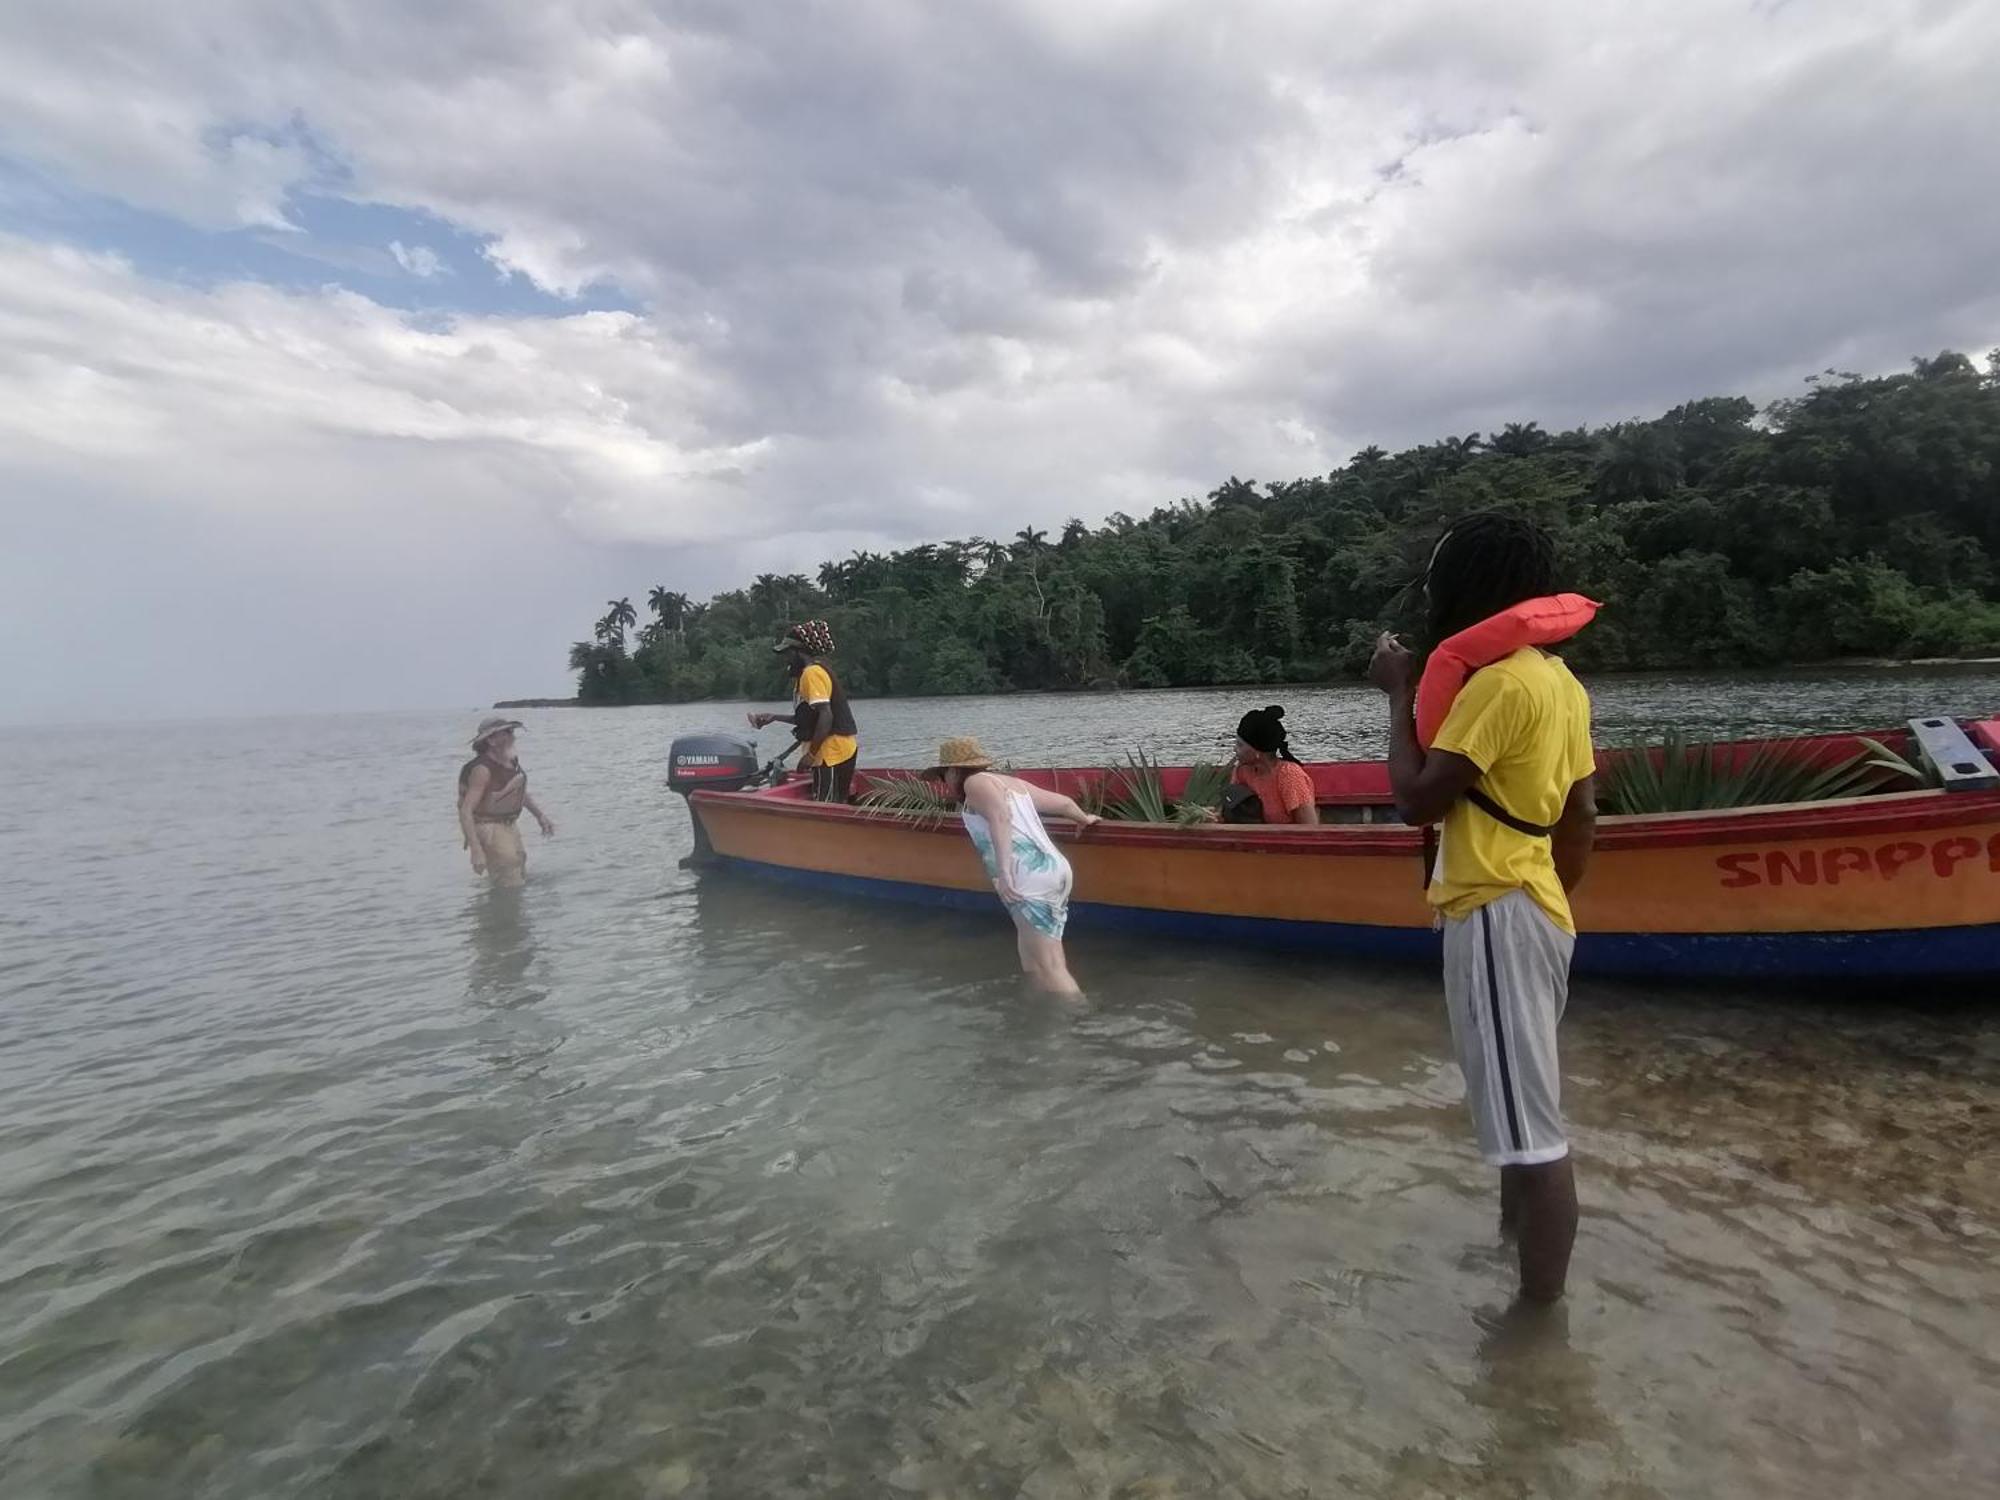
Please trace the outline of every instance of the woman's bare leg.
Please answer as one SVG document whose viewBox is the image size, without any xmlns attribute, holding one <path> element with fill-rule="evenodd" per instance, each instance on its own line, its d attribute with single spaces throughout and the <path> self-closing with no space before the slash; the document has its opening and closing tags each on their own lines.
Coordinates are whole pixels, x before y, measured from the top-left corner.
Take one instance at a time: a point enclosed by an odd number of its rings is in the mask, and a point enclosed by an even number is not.
<svg viewBox="0 0 2000 1500">
<path fill-rule="evenodd" d="M 1081 993 L 1080 987 L 1070 973 L 1061 941 L 1041 934 L 1017 918 L 1017 946 L 1024 973 L 1039 987 L 1052 993 L 1064 995 L 1076 995 Z"/>
</svg>

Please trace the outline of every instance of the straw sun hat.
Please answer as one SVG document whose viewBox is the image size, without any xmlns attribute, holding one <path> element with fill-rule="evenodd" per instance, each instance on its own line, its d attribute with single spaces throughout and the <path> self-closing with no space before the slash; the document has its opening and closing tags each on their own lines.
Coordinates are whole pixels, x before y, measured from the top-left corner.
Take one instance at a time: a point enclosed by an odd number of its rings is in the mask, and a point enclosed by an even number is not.
<svg viewBox="0 0 2000 1500">
<path fill-rule="evenodd" d="M 932 778 L 941 777 L 946 770 L 954 768 L 972 770 L 990 769 L 994 763 L 985 753 L 975 737 L 954 737 L 946 740 L 940 745 L 937 762 L 925 774 Z"/>
</svg>

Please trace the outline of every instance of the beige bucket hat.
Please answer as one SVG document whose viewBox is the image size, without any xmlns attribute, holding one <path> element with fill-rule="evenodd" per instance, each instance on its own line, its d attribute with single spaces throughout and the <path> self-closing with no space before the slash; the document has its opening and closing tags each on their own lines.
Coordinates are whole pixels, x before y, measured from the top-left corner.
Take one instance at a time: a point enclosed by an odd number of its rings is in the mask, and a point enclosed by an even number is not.
<svg viewBox="0 0 2000 1500">
<path fill-rule="evenodd" d="M 496 716 L 482 720 L 471 743 L 474 749 L 480 749 L 488 739 L 503 731 L 518 730 L 524 727 L 522 721 Z"/>
</svg>

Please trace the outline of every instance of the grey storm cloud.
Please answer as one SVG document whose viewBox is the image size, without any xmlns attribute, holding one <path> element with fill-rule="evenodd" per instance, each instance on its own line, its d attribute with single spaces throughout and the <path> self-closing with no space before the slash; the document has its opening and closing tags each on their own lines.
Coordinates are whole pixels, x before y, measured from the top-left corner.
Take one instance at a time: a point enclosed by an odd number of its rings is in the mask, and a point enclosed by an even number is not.
<svg viewBox="0 0 2000 1500">
<path fill-rule="evenodd" d="M 2000 100 L 1982 69 L 2000 50 L 2000 13 L 1988 4 L 1919 0 L 1841 7 L 1700 1 L 1201 5 L 1135 0 L 750 5 L 592 0 L 413 6 L 382 0 L 146 6 L 78 0 L 0 18 L 0 154 L 52 184 L 204 228 L 300 237 L 294 203 L 308 191 L 418 212 L 480 238 L 494 266 L 574 304 L 572 313 L 397 312 L 337 284 L 308 289 L 182 282 L 148 272 L 144 245 L 80 248 L 31 232 L 0 240 L 0 464 L 14 505 L 76 503 L 142 517 L 152 556 L 176 534 L 253 536 L 305 599 L 349 585 L 388 599 L 427 575 L 439 612 L 477 612 L 467 549 L 520 600 L 484 663 L 449 645 L 397 650 L 364 619 L 311 638 L 342 701 L 420 701 L 449 672 L 491 691 L 555 687 L 565 627 L 621 579 L 702 589 L 846 548 L 1149 508 L 1238 473 L 1277 478 L 1326 470 L 1366 443 L 1398 444 L 1532 417 L 1549 424 L 1619 419 L 1707 393 L 1781 396 L 1819 367 L 1891 368 L 1914 354 L 1999 340 Z M 35 598 L 143 562 L 42 526 Z M 62 610 L 14 602 L 15 629 L 50 636 Z M 465 276 L 429 275 L 425 293 L 462 295 Z M 419 229 L 367 253 L 411 257 Z M 588 311 L 605 290 L 633 311 Z"/>
</svg>

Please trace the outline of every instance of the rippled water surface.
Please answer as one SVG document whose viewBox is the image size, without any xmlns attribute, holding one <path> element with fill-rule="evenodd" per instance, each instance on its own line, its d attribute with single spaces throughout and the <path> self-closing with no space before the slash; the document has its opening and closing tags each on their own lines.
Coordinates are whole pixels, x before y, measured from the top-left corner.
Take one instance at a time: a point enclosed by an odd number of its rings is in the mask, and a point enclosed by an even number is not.
<svg viewBox="0 0 2000 1500">
<path fill-rule="evenodd" d="M 660 782 L 668 738 L 734 714 L 686 708 L 529 714 L 522 756 L 562 830 L 515 895 L 480 890 L 459 849 L 449 804 L 471 713 L 4 733 L 0 933 L 0 1493 L 8 1496 L 962 1497 L 1984 1495 L 2000 1490 L 2000 1004 L 1989 994 L 1897 992 L 1848 999 L 1580 983 L 1563 1034 L 1585 1212 L 1567 1312 L 1545 1325 L 1514 1321 L 1490 1178 L 1472 1149 L 1434 975 L 1074 932 L 1071 958 L 1093 1001 L 1075 1014 L 1020 989 L 1006 923 L 802 898 L 679 871 L 689 825 Z M 942 734 L 972 731 L 1017 760 L 1097 761 L 1143 741 L 1175 757 L 1218 751 L 1243 707 L 1285 700 L 1302 747 L 1322 757 L 1376 748 L 1380 707 L 1359 692 L 1288 691 L 861 704 L 866 761 L 912 763 Z M 1839 725 L 2000 706 L 2000 674 L 1598 683 L 1604 733 Z"/>
</svg>

